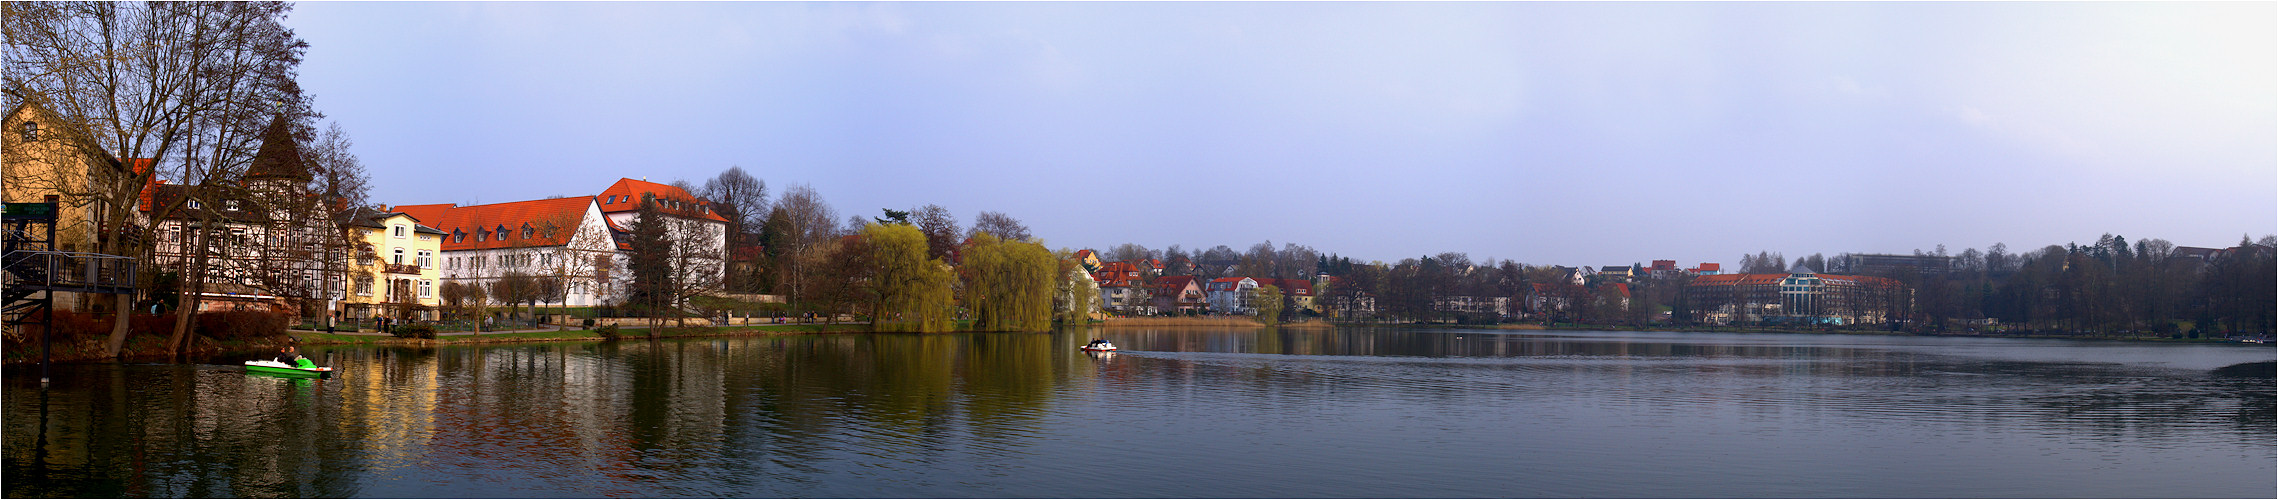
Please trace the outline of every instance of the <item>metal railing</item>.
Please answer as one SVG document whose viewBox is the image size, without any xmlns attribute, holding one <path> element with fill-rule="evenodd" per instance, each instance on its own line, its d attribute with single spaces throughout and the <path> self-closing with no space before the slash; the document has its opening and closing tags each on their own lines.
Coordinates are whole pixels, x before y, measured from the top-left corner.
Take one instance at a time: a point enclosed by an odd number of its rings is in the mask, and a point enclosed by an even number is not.
<svg viewBox="0 0 2278 500">
<path fill-rule="evenodd" d="M 0 266 L 16 279 L 10 286 L 38 287 L 54 289 L 111 290 L 132 289 L 135 283 L 136 262 L 134 258 L 104 254 L 50 251 L 13 251 L 0 256 Z"/>
</svg>

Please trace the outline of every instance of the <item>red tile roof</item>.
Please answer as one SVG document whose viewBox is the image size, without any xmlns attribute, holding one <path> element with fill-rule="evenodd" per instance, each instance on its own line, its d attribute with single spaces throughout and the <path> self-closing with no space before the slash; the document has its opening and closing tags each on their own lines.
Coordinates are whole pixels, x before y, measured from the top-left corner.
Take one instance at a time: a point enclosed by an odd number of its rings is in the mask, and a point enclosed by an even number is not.
<svg viewBox="0 0 2278 500">
<path fill-rule="evenodd" d="M 565 245 L 581 224 L 592 198 L 574 197 L 490 204 L 462 207 L 451 204 L 409 205 L 394 207 L 395 211 L 406 214 L 446 233 L 441 249 L 447 251 Z M 509 231 L 506 238 L 496 238 L 495 230 L 503 226 Z M 534 230 L 529 238 L 523 238 L 522 229 L 526 224 Z M 493 231 L 488 237 L 478 238 L 476 232 Z M 545 230 L 549 227 L 557 228 L 550 234 Z M 456 233 L 466 233 L 462 241 Z"/>
<path fill-rule="evenodd" d="M 659 208 L 670 214 L 721 222 L 728 222 L 725 218 L 709 208 L 708 202 L 695 197 L 686 191 L 674 186 L 627 178 L 622 178 L 594 198 L 603 213 L 619 213 L 639 210 L 641 200 L 647 195 L 652 195 L 660 201 L 677 203 L 663 203 Z"/>
</svg>

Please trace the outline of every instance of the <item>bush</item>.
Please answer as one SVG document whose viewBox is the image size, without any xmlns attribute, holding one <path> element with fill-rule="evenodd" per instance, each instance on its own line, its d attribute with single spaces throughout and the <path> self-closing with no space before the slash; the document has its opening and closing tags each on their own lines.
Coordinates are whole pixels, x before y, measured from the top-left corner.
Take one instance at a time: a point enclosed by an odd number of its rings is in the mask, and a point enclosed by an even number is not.
<svg viewBox="0 0 2278 500">
<path fill-rule="evenodd" d="M 584 318 L 581 323 L 582 328 L 585 329 L 592 330 L 596 322 L 594 318 Z"/>
<path fill-rule="evenodd" d="M 436 339 L 436 329 L 434 326 L 425 324 L 412 324 L 410 325 L 402 325 L 390 328 L 390 334 L 396 337 L 401 338 Z"/>
<path fill-rule="evenodd" d="M 605 340 L 616 340 L 619 335 L 619 329 L 617 325 L 611 324 L 591 329 Z"/>
<path fill-rule="evenodd" d="M 218 311 L 197 314 L 194 319 L 201 334 L 217 339 L 235 339 L 282 335 L 295 320 L 291 315 L 259 311 Z"/>
</svg>

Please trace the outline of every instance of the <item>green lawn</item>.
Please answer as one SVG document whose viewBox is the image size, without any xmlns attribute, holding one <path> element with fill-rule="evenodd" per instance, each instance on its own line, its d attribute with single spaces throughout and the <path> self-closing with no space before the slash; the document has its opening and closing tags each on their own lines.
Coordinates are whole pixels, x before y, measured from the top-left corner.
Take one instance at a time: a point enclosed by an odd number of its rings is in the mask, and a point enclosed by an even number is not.
<svg viewBox="0 0 2278 500">
<path fill-rule="evenodd" d="M 789 324 L 712 328 L 707 327 L 665 328 L 658 338 L 817 333 L 853 333 L 870 331 L 868 324 Z M 443 344 L 519 341 L 584 341 L 602 339 L 594 330 L 577 330 L 504 333 L 486 333 L 479 335 L 439 335 L 435 342 Z M 389 336 L 328 334 L 319 332 L 300 332 L 292 335 L 303 343 L 338 344 L 387 344 L 402 343 L 407 340 Z M 619 337 L 627 339 L 647 338 L 647 328 L 624 328 L 619 331 Z"/>
</svg>

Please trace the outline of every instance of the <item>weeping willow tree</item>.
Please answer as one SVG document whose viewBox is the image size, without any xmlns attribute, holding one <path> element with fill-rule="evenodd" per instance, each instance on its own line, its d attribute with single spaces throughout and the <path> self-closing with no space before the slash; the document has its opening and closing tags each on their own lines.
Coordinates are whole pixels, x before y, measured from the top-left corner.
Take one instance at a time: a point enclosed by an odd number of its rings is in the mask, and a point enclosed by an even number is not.
<svg viewBox="0 0 2278 500">
<path fill-rule="evenodd" d="M 882 332 L 944 332 L 952 329 L 952 274 L 940 260 L 929 257 L 926 236 L 916 227 L 904 224 L 868 224 L 862 233 L 867 242 L 874 268 L 869 285 L 872 289 L 871 315 L 874 319 L 873 329 Z"/>
<path fill-rule="evenodd" d="M 1101 300 L 1099 288 L 1096 281 L 1078 263 L 1073 257 L 1073 252 L 1064 250 L 1057 257 L 1060 261 L 1058 282 L 1054 298 L 1056 315 L 1063 324 L 1082 324 L 1088 322 L 1100 310 Z"/>
<path fill-rule="evenodd" d="M 1053 293 L 1056 289 L 1056 273 L 1060 268 L 1058 259 L 1042 245 L 1034 242 L 1000 239 L 989 233 L 983 232 L 975 234 L 961 254 L 968 307 L 975 315 L 974 329 L 985 331 L 1045 331 L 1051 329 Z"/>
<path fill-rule="evenodd" d="M 1262 323 L 1269 326 L 1278 324 L 1279 317 L 1283 309 L 1284 294 L 1280 288 L 1272 285 L 1263 285 L 1252 290 L 1251 302 L 1257 314 L 1256 318 Z"/>
</svg>

